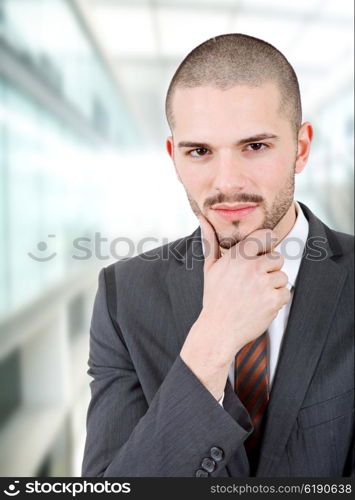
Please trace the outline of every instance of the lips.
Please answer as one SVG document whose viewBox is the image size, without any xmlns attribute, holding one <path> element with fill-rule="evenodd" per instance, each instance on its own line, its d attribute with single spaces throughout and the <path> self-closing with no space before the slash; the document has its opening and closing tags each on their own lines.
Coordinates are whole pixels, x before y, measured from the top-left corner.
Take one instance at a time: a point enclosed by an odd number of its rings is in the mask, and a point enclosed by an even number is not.
<svg viewBox="0 0 355 500">
<path fill-rule="evenodd" d="M 217 210 L 239 210 L 247 208 L 255 207 L 256 205 L 257 204 L 243 203 L 245 204 L 240 203 L 238 204 L 220 204 L 214 205 L 210 208 Z"/>
<path fill-rule="evenodd" d="M 219 216 L 226 220 L 238 220 L 243 218 L 247 216 L 253 212 L 257 208 L 257 204 L 238 203 L 240 204 L 220 204 L 212 206 L 211 209 Z"/>
</svg>

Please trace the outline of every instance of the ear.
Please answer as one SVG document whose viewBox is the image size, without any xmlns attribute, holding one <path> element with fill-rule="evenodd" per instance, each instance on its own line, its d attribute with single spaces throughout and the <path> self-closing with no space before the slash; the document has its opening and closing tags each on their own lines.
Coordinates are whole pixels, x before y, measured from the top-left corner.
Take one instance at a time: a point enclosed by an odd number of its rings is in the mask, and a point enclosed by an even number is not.
<svg viewBox="0 0 355 500">
<path fill-rule="evenodd" d="M 166 147 L 167 151 L 173 162 L 176 174 L 177 177 L 180 182 L 182 182 L 175 164 L 174 157 L 174 151 L 173 138 L 172 136 L 168 136 L 166 140 Z"/>
<path fill-rule="evenodd" d="M 166 148 L 169 155 L 174 162 L 174 153 L 173 138 L 172 136 L 168 136 L 166 140 Z"/>
<path fill-rule="evenodd" d="M 308 122 L 304 122 L 301 126 L 298 133 L 297 153 L 296 160 L 295 169 L 295 173 L 301 173 L 307 163 L 310 151 L 311 142 L 313 137 L 313 129 L 312 125 Z"/>
</svg>

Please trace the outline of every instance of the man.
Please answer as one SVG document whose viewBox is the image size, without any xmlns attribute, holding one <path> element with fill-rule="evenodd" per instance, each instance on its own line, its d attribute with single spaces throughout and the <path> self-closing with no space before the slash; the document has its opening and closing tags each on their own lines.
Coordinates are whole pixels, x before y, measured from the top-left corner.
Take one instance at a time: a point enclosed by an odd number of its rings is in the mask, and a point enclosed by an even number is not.
<svg viewBox="0 0 355 500">
<path fill-rule="evenodd" d="M 92 395 L 87 418 L 87 436 L 83 465 L 83 476 L 265 476 L 348 476 L 353 471 L 353 409 L 354 387 L 352 254 L 353 237 L 329 229 L 303 204 L 294 202 L 294 177 L 306 166 L 313 132 L 310 123 L 301 123 L 301 107 L 297 77 L 285 57 L 268 43 L 239 33 L 215 37 L 195 48 L 178 67 L 167 93 L 166 110 L 172 136 L 167 139 L 167 148 L 200 226 L 190 236 L 130 259 L 120 261 L 101 270 L 92 319 L 89 367 Z"/>
</svg>

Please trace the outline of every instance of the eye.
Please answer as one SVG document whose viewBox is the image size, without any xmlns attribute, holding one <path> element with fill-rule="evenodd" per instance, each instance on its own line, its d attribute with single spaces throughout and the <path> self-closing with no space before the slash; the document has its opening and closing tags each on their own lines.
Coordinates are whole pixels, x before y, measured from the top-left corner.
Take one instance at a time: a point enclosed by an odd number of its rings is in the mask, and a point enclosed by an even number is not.
<svg viewBox="0 0 355 500">
<path fill-rule="evenodd" d="M 187 154 L 193 157 L 201 157 L 206 156 L 207 152 L 208 154 L 208 149 L 204 148 L 195 148 L 197 149 L 189 150 Z"/>
<path fill-rule="evenodd" d="M 261 151 L 269 147 L 266 144 L 262 143 L 252 143 L 248 145 L 247 144 L 246 149 L 249 151 Z"/>
</svg>

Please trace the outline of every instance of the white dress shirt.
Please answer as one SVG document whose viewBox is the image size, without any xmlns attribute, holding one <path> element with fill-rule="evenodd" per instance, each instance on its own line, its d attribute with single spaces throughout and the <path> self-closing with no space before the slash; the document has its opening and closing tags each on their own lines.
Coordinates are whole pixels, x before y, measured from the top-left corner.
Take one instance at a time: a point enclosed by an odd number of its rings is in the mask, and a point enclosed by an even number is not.
<svg viewBox="0 0 355 500">
<path fill-rule="evenodd" d="M 295 206 L 297 214 L 295 224 L 279 245 L 275 246 L 275 251 L 280 252 L 284 258 L 284 263 L 282 269 L 288 276 L 288 282 L 287 287 L 291 292 L 291 297 L 288 303 L 283 306 L 276 317 L 269 326 L 267 331 L 268 369 L 268 373 L 269 393 L 271 389 L 276 369 L 283 336 L 285 331 L 292 302 L 293 296 L 293 292 L 309 230 L 309 224 L 298 203 L 295 200 Z M 234 381 L 235 363 L 233 359 L 230 367 L 228 376 L 232 386 L 234 389 Z M 218 402 L 223 407 L 224 393 L 222 397 Z"/>
</svg>

